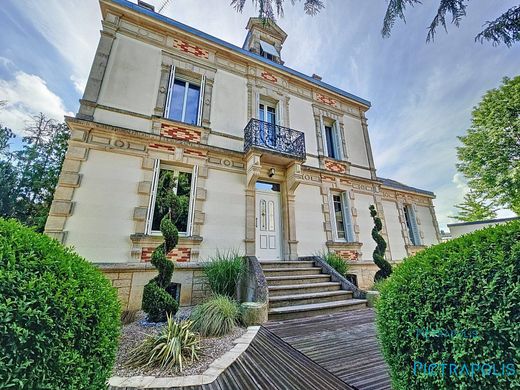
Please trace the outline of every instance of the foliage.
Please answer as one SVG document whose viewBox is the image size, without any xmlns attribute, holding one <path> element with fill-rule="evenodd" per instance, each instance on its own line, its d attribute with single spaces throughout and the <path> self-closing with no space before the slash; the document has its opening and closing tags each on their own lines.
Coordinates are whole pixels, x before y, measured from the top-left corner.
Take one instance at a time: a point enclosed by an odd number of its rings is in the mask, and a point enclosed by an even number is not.
<svg viewBox="0 0 520 390">
<path fill-rule="evenodd" d="M 483 220 L 492 219 L 496 217 L 496 210 L 494 209 L 492 204 L 486 204 L 477 193 L 471 191 L 464 195 L 464 201 L 460 204 L 454 206 L 460 210 L 457 215 L 449 218 L 454 218 L 460 221 L 467 222 L 471 222 Z"/>
<path fill-rule="evenodd" d="M 374 291 L 381 291 L 382 287 L 384 284 L 388 279 L 380 279 L 382 280 L 375 281 L 371 288 L 369 288 L 369 290 Z"/>
<path fill-rule="evenodd" d="M 520 75 L 512 79 L 504 78 L 503 83 L 499 88 L 488 91 L 479 104 L 472 112 L 472 125 L 465 136 L 458 137 L 462 144 L 457 150 L 459 162 L 456 167 L 466 178 L 471 189 L 498 205 L 502 205 L 520 214 Z"/>
<path fill-rule="evenodd" d="M 172 316 L 168 315 L 166 325 L 158 335 L 150 335 L 138 346 L 130 352 L 130 357 L 125 364 L 130 367 L 158 367 L 164 370 L 182 371 L 186 361 L 193 362 L 198 360 L 198 354 L 200 350 L 200 339 L 198 335 L 192 331 L 192 321 L 175 322 Z"/>
<path fill-rule="evenodd" d="M 268 20 L 275 20 L 275 14 L 274 7 L 276 7 L 276 12 L 277 16 L 283 17 L 284 11 L 283 6 L 284 0 L 252 0 L 253 5 L 259 9 L 259 17 Z M 323 0 L 304 0 L 304 11 L 310 15 L 314 15 L 321 11 L 325 6 Z M 245 4 L 247 0 L 232 0 L 231 4 L 238 12 L 242 12 Z M 292 4 L 294 4 L 296 0 L 291 0 Z"/>
<path fill-rule="evenodd" d="M 349 270 L 349 265 L 341 256 L 334 252 L 323 251 L 323 252 L 317 254 L 317 256 L 322 258 L 326 262 L 342 276 L 346 276 Z"/>
<path fill-rule="evenodd" d="M 160 228 L 164 238 L 164 243 L 158 246 L 152 254 L 151 262 L 158 270 L 158 275 L 154 278 L 144 287 L 143 292 L 142 309 L 147 313 L 149 321 L 158 322 L 166 321 L 168 314 L 175 314 L 178 308 L 178 304 L 168 291 L 170 286 L 174 268 L 173 262 L 168 259 L 167 254 L 178 244 L 178 230 L 173 221 L 175 220 L 178 214 L 180 201 L 174 191 L 176 185 L 176 181 L 171 171 L 166 171 L 166 173 L 161 179 L 161 191 L 158 192 L 156 201 L 161 207 L 167 211 L 161 221 Z"/>
<path fill-rule="evenodd" d="M 385 358 L 391 369 L 393 389 L 507 389 L 520 388 L 520 376 L 492 375 L 488 366 L 485 372 L 489 375 L 482 375 L 482 371 L 476 371 L 474 376 L 456 374 L 463 372 L 461 366 L 465 363 L 471 371 L 470 364 L 495 364 L 497 375 L 502 372 L 502 364 L 518 363 L 520 355 L 519 337 L 520 333 L 520 266 L 520 220 L 481 230 L 429 248 L 405 260 L 382 286 L 381 296 L 377 306 L 377 326 Z M 414 361 L 426 363 L 457 364 L 460 368 L 451 376 L 447 365 L 443 377 L 440 366 L 430 375 L 420 370 L 413 374 Z"/>
<path fill-rule="evenodd" d="M 373 258 L 374 262 L 380 269 L 376 273 L 374 279 L 375 282 L 379 281 L 386 278 L 390 276 L 392 272 L 392 268 L 389 262 L 385 258 L 385 253 L 387 245 L 384 239 L 380 234 L 380 232 L 382 229 L 382 224 L 381 219 L 377 215 L 376 207 L 372 204 L 369 208 L 371 216 L 374 222 L 374 227 L 371 233 L 373 240 L 377 243 L 376 247 L 373 252 Z"/>
<path fill-rule="evenodd" d="M 493 21 L 486 22 L 487 27 L 475 37 L 475 41 L 483 42 L 484 40 L 491 41 L 495 46 L 502 42 L 509 47 L 515 42 L 520 40 L 520 6 L 514 6 Z M 427 42 L 433 40 L 436 32 L 436 28 L 440 26 L 447 30 L 447 14 L 451 14 L 451 23 L 458 27 L 462 18 L 466 16 L 467 0 L 439 0 L 440 2 L 437 12 L 428 29 Z M 413 6 L 417 4 L 422 4 L 422 0 L 389 0 L 387 10 L 384 19 L 383 27 L 381 32 L 384 37 L 389 37 L 396 20 L 399 18 L 406 22 L 405 15 L 406 6 Z"/>
<path fill-rule="evenodd" d="M 106 387 L 105 383 L 111 373 L 117 348 L 120 325 L 120 309 L 116 291 L 102 273 L 83 258 L 46 236 L 39 234 L 15 221 L 0 219 L 0 375 L 2 388 L 21 389 L 100 389 Z"/>
<path fill-rule="evenodd" d="M 59 123 L 39 113 L 25 129 L 26 136 L 22 138 L 23 145 L 21 150 L 9 151 L 9 143 L 14 137 L 12 131 L 6 128 L 0 129 L 0 216 L 15 218 L 29 226 L 34 226 L 39 232 L 43 231 L 52 200 L 55 187 L 57 183 L 66 150 L 69 133 L 67 126 L 63 123 Z"/>
<path fill-rule="evenodd" d="M 194 328 L 204 336 L 221 336 L 229 333 L 238 322 L 239 314 L 239 306 L 235 301 L 226 296 L 221 295 L 217 295 L 201 305 L 196 306 L 191 316 L 193 322 Z"/>
<path fill-rule="evenodd" d="M 244 261 L 237 251 L 229 251 L 223 254 L 218 250 L 216 256 L 207 263 L 204 268 L 204 272 L 208 280 L 212 293 L 227 296 L 231 298 L 236 298 L 237 284 L 241 275 L 244 270 Z"/>
</svg>

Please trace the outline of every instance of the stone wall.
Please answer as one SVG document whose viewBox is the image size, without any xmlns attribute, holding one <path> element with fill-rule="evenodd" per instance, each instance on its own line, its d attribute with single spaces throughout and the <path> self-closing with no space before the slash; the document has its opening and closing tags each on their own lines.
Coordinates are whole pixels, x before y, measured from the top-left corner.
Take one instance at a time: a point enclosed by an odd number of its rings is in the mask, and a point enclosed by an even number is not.
<svg viewBox="0 0 520 390">
<path fill-rule="evenodd" d="M 112 281 L 112 286 L 116 288 L 122 305 L 122 310 L 137 310 L 141 309 L 143 289 L 150 279 L 157 275 L 155 268 L 150 263 L 129 263 L 125 264 L 98 264 L 99 267 L 108 279 Z M 176 265 L 172 280 L 174 283 L 181 283 L 180 306 L 191 306 L 201 303 L 205 298 L 209 296 L 210 291 L 208 283 L 203 271 L 203 263 L 184 263 Z"/>
</svg>

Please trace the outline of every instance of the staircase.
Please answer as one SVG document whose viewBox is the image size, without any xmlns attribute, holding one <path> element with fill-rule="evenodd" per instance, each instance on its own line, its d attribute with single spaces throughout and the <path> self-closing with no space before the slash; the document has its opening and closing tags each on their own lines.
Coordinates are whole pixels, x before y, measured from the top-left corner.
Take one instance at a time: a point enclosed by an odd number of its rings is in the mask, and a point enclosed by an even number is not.
<svg viewBox="0 0 520 390">
<path fill-rule="evenodd" d="M 314 316 L 364 308 L 366 307 L 366 300 L 360 299 L 354 299 L 351 291 L 342 290 L 340 282 L 332 282 L 330 275 L 322 273 L 321 267 L 315 265 L 313 261 L 259 261 L 267 281 L 269 296 L 269 320 L 283 320 Z"/>
</svg>

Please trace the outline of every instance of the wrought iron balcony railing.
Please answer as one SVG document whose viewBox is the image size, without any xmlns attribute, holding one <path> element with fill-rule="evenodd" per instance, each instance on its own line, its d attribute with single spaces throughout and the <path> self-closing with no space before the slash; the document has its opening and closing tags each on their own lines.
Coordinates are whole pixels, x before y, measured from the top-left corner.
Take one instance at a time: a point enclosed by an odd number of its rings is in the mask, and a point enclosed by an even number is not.
<svg viewBox="0 0 520 390">
<path fill-rule="evenodd" d="M 304 160 L 306 156 L 305 143 L 305 137 L 303 132 L 297 131 L 292 129 L 262 121 L 257 119 L 251 119 L 246 127 L 244 131 L 244 151 L 246 152 L 252 148 L 256 148 L 265 149 L 293 157 L 294 158 Z"/>
</svg>

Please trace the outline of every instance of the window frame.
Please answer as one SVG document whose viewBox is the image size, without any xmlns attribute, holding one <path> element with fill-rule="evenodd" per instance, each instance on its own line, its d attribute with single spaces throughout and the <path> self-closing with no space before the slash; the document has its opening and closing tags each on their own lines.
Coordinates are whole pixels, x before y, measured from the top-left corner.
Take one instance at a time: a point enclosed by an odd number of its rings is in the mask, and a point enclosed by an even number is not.
<svg viewBox="0 0 520 390">
<path fill-rule="evenodd" d="M 333 223 L 332 224 L 334 235 L 335 241 L 340 242 L 352 243 L 356 242 L 355 234 L 354 229 L 354 223 L 351 206 L 349 198 L 348 191 L 331 191 L 329 198 L 329 207 L 331 211 Z M 334 196 L 340 196 L 341 212 L 342 212 L 345 235 L 345 238 L 340 238 L 338 232 L 337 227 L 336 214 L 334 206 Z"/>
<path fill-rule="evenodd" d="M 185 75 L 176 71 L 176 67 L 172 65 L 168 81 L 168 87 L 165 107 L 163 115 L 165 119 L 177 121 L 194 126 L 201 126 L 204 101 L 205 87 L 205 75 L 201 75 L 200 81 L 196 78 Z M 185 89 L 183 99 L 183 106 L 181 119 L 175 119 L 170 117 L 170 111 L 173 94 L 173 89 L 176 81 L 180 81 L 185 83 L 184 86 Z M 189 87 L 190 84 L 199 87 L 199 92 L 197 112 L 197 117 L 195 123 L 190 123 L 185 121 L 186 110 L 188 97 Z"/>
<path fill-rule="evenodd" d="M 422 245 L 419 229 L 417 222 L 417 218 L 415 210 L 414 205 L 410 204 L 403 204 L 403 211 L 410 241 L 413 246 L 418 246 Z"/>
<path fill-rule="evenodd" d="M 179 237 L 190 237 L 193 233 L 193 226 L 195 202 L 198 171 L 198 166 L 196 165 L 192 168 L 180 166 L 174 166 L 160 163 L 160 160 L 156 159 L 154 163 L 154 170 L 151 187 L 151 195 L 149 201 L 145 230 L 145 234 L 153 236 L 158 236 L 162 234 L 160 230 L 152 230 L 152 227 L 156 204 L 156 198 L 160 172 L 162 170 L 169 170 L 174 172 L 174 177 L 178 177 L 180 172 L 190 173 L 192 176 L 190 186 L 190 194 L 187 225 L 186 232 L 179 232 Z"/>
<path fill-rule="evenodd" d="M 336 160 L 343 160 L 343 155 L 339 130 L 338 123 L 336 120 L 324 120 L 323 116 L 320 117 L 321 122 L 323 145 L 324 155 L 328 158 Z M 334 157 L 330 156 L 330 152 L 327 137 L 327 127 L 331 129 L 331 134 L 332 150 Z"/>
</svg>

